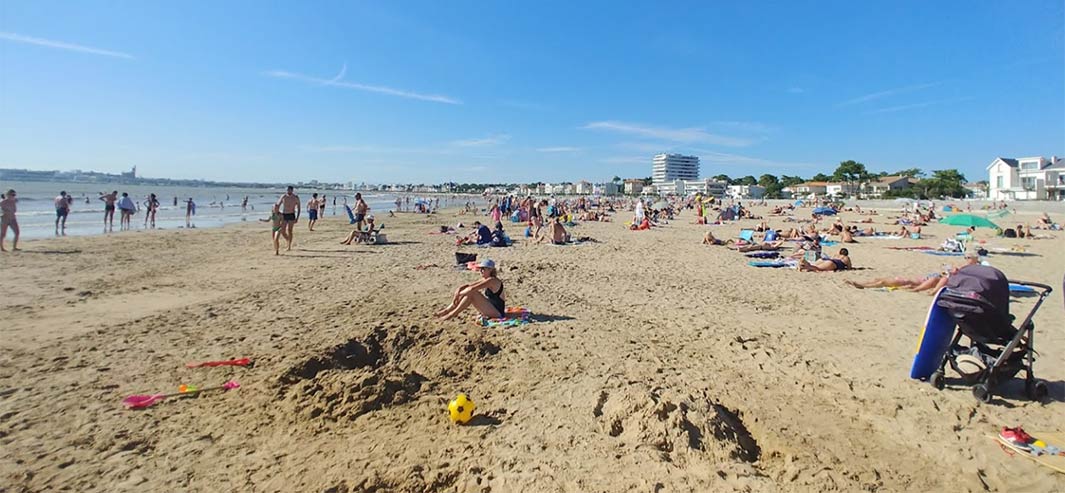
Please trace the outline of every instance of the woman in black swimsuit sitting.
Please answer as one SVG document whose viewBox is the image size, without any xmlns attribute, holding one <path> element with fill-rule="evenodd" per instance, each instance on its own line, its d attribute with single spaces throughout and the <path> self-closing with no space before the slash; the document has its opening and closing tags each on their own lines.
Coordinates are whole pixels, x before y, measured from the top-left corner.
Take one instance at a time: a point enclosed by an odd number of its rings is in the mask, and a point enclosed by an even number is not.
<svg viewBox="0 0 1065 493">
<path fill-rule="evenodd" d="M 441 320 L 448 320 L 455 317 L 471 305 L 483 316 L 489 318 L 501 318 L 505 312 L 505 301 L 503 293 L 503 283 L 497 276 L 496 265 L 491 259 L 485 259 L 478 266 L 482 279 L 476 282 L 458 287 L 450 306 L 433 314 Z"/>
</svg>

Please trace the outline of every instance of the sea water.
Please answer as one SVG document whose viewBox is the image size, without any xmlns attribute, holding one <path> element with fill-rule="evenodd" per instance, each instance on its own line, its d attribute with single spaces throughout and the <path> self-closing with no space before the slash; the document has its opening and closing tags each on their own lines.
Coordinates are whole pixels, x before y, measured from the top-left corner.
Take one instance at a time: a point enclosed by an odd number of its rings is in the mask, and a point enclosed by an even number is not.
<svg viewBox="0 0 1065 493">
<path fill-rule="evenodd" d="M 3 181 L 0 185 L 0 190 L 16 189 L 18 199 L 18 211 L 17 216 L 22 238 L 28 239 L 54 236 L 56 215 L 54 200 L 61 190 L 74 197 L 66 223 L 66 235 L 91 235 L 104 233 L 104 202 L 98 199 L 102 193 L 119 192 L 119 198 L 124 191 L 138 204 L 139 210 L 131 219 L 132 230 L 151 230 L 150 226 L 145 226 L 145 203 L 149 193 L 155 193 L 160 205 L 156 215 L 156 229 L 185 229 L 186 200 L 192 198 L 196 206 L 190 225 L 198 229 L 269 218 L 272 206 L 285 191 L 260 188 L 187 187 L 84 183 L 36 182 Z M 335 216 L 348 220 L 343 203 L 354 206 L 354 191 L 297 189 L 303 209 L 314 192 L 327 197 L 326 219 Z M 395 210 L 396 194 L 371 192 L 364 192 L 363 197 L 380 223 L 389 210 Z M 121 212 L 115 211 L 114 232 L 119 233 Z M 446 207 L 449 200 L 441 196 L 440 207 Z M 246 196 L 248 200 L 247 208 L 242 208 L 241 203 Z M 305 210 L 301 222 L 308 220 Z M 408 209 L 405 196 L 400 199 Z M 7 241 L 13 237 L 9 231 Z"/>
</svg>

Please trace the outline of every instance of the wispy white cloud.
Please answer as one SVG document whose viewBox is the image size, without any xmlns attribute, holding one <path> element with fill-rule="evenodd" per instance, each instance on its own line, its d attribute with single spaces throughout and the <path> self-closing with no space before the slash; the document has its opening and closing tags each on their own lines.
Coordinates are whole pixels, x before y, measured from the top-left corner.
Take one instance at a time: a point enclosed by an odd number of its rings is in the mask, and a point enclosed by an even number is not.
<svg viewBox="0 0 1065 493">
<path fill-rule="evenodd" d="M 581 128 L 587 129 L 604 130 L 613 132 L 685 143 L 703 143 L 735 147 L 741 147 L 751 145 L 754 141 L 750 139 L 720 135 L 708 132 L 703 128 L 681 128 L 677 129 L 614 121 L 590 122 Z"/>
<path fill-rule="evenodd" d="M 930 82 L 913 85 L 900 87 L 871 93 L 838 103 L 837 106 L 845 106 L 863 103 L 887 97 L 922 90 L 940 85 L 944 82 Z"/>
<path fill-rule="evenodd" d="M 346 75 L 346 63 L 338 75 L 331 79 L 327 79 L 281 70 L 272 70 L 263 73 L 267 76 L 275 78 L 297 80 L 322 85 L 369 92 L 417 100 L 457 105 L 463 102 L 447 96 L 431 94 L 425 94 L 384 86 L 370 85 L 340 80 Z"/>
<path fill-rule="evenodd" d="M 938 105 L 963 102 L 975 99 L 971 97 L 965 97 L 963 98 L 958 98 L 939 100 L 929 101 L 917 103 L 901 105 L 877 109 L 867 112 L 867 114 L 877 114 L 898 112 Z"/>
<path fill-rule="evenodd" d="M 451 142 L 452 145 L 460 147 L 485 147 L 498 145 L 504 143 L 510 139 L 510 136 L 506 134 L 496 134 L 483 138 L 477 138 L 457 140 Z"/>
<path fill-rule="evenodd" d="M 563 153 L 578 152 L 582 150 L 582 149 L 578 147 L 564 146 L 556 146 L 554 147 L 545 147 L 536 149 L 537 152 L 548 153 Z"/>
<path fill-rule="evenodd" d="M 787 90 L 788 93 L 793 94 L 800 94 L 805 92 L 803 88 L 799 87 L 796 87 L 792 86 L 794 87 L 789 87 Z"/>
<path fill-rule="evenodd" d="M 40 38 L 26 36 L 14 33 L 6 32 L 0 32 L 0 39 L 15 42 L 59 49 L 104 56 L 128 59 L 134 59 L 135 57 L 127 53 L 103 49 L 87 46 Z"/>
</svg>

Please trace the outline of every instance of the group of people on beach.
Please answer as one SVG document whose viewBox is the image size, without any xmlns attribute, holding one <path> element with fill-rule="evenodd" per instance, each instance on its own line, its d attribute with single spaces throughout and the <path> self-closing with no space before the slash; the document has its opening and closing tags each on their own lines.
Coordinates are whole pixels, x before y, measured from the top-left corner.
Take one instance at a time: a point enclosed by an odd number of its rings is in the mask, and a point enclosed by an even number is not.
<svg viewBox="0 0 1065 493">
<path fill-rule="evenodd" d="M 260 220 L 271 223 L 271 236 L 276 256 L 280 254 L 280 240 L 284 239 L 286 243 L 286 251 L 291 251 L 294 238 L 294 226 L 298 222 L 303 210 L 302 203 L 293 186 L 288 186 L 285 193 L 274 203 L 269 219 Z M 341 243 L 347 245 L 363 240 L 369 234 L 374 232 L 374 217 L 368 213 L 370 209 L 360 193 L 355 193 L 355 206 L 352 210 L 348 205 L 345 197 L 343 206 L 351 211 L 353 230 Z M 327 199 L 324 194 L 312 193 L 312 197 L 306 202 L 306 209 L 308 221 L 308 232 L 315 232 L 314 226 L 325 217 Z M 335 195 L 333 201 L 334 207 L 337 203 Z"/>
</svg>

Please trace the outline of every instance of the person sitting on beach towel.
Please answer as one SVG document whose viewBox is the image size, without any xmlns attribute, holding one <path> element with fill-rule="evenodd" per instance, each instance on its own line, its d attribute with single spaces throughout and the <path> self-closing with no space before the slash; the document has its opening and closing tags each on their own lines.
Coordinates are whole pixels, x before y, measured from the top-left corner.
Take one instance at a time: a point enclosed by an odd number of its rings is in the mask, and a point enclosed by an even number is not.
<svg viewBox="0 0 1065 493">
<path fill-rule="evenodd" d="M 439 320 L 448 320 L 458 315 L 472 305 L 484 317 L 493 319 L 502 317 L 506 310 L 505 297 L 503 291 L 503 283 L 497 276 L 497 271 L 495 262 L 489 259 L 484 259 L 477 266 L 482 278 L 476 282 L 459 286 L 456 290 L 450 305 L 434 314 Z"/>
<path fill-rule="evenodd" d="M 508 238 L 503 229 L 503 226 L 501 222 L 497 222 L 491 236 L 491 240 L 490 244 L 494 247 L 505 247 L 510 245 L 509 238 Z"/>
<path fill-rule="evenodd" d="M 800 259 L 798 267 L 800 271 L 815 272 L 822 272 L 846 270 L 852 268 L 851 260 L 849 257 L 849 252 L 847 248 L 841 248 L 839 252 L 839 256 L 825 260 L 817 260 L 813 262 L 808 262 L 804 259 Z"/>
<path fill-rule="evenodd" d="M 537 240 L 537 243 L 542 242 L 550 237 L 549 242 L 558 246 L 564 244 L 569 240 L 569 236 L 561 222 L 561 218 L 556 217 L 549 226 L 546 234 Z"/>
<path fill-rule="evenodd" d="M 844 228 L 841 233 L 841 242 L 846 243 L 858 243 L 854 238 L 853 234 L 854 234 L 852 230 L 848 228 Z"/>
<path fill-rule="evenodd" d="M 481 245 L 487 245 L 491 243 L 492 233 L 490 229 L 479 221 L 475 221 L 473 224 L 474 229 L 471 233 L 464 237 L 456 238 L 456 245 L 472 244 Z"/>
</svg>

